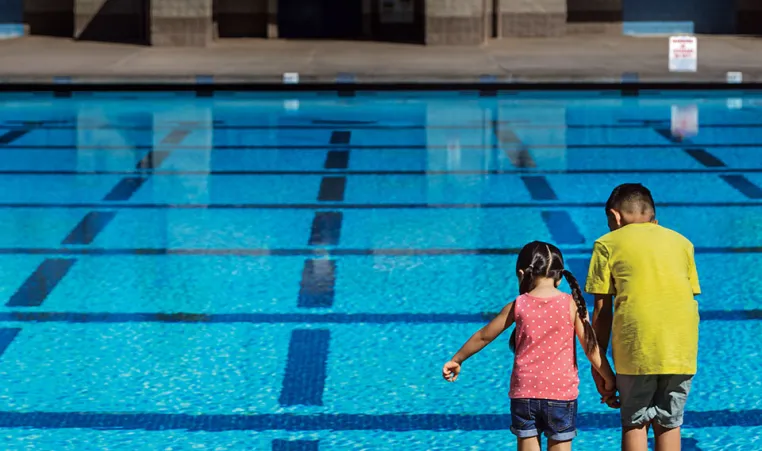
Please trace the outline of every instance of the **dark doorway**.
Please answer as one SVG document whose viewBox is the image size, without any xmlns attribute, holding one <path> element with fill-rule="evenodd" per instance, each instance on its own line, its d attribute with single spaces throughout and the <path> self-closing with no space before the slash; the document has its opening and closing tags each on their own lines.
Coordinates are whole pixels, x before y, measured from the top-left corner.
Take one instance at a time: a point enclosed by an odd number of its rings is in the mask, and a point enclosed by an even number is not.
<svg viewBox="0 0 762 451">
<path fill-rule="evenodd" d="M 150 43 L 150 0 L 101 0 L 102 3 L 100 7 L 91 12 L 77 10 L 75 14 L 76 38 L 81 40 L 146 45 Z"/>
<path fill-rule="evenodd" d="M 408 0 L 412 13 L 393 16 L 390 17 L 382 10 L 388 2 L 375 0 L 372 3 L 373 26 L 372 33 L 375 40 L 390 42 L 418 44 L 423 44 L 425 40 L 425 0 Z"/>
<path fill-rule="evenodd" d="M 685 23 L 691 23 L 693 27 L 693 33 L 702 34 L 735 34 L 735 9 L 728 0 L 624 0 L 623 5 L 623 19 L 625 23 L 653 23 L 656 31 L 663 24 L 665 30 L 669 32 L 670 24 Z"/>
<path fill-rule="evenodd" d="M 278 17 L 279 37 L 283 38 L 304 39 L 357 39 L 362 37 L 362 2 L 358 0 L 279 0 L 278 9 Z"/>
</svg>

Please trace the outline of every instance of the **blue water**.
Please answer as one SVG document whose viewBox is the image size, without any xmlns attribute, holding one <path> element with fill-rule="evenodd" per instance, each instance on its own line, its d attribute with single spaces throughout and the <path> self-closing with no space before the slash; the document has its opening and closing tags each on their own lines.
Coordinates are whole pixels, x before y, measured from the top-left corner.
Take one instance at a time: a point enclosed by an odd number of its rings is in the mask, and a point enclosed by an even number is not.
<svg viewBox="0 0 762 451">
<path fill-rule="evenodd" d="M 684 450 L 762 450 L 762 358 L 759 354 L 762 308 L 757 286 L 762 244 L 762 98 L 747 94 L 733 101 L 714 93 L 622 97 L 609 93 L 561 94 L 542 93 L 480 97 L 474 93 L 362 94 L 349 98 L 329 94 L 228 94 L 209 99 L 177 94 L 81 94 L 68 99 L 22 93 L 0 97 L 0 376 L 0 450 L 462 450 L 514 449 L 507 395 L 511 361 L 506 335 L 467 363 L 458 384 L 441 382 L 440 367 L 467 337 L 517 293 L 513 266 L 517 248 L 534 239 L 554 241 L 565 253 L 569 267 L 583 278 L 592 242 L 607 230 L 602 206 L 614 185 L 641 181 L 654 191 L 659 221 L 693 240 L 703 290 L 699 372 L 687 407 Z M 618 442 L 618 414 L 600 405 L 590 380 L 582 379 L 577 450 L 599 450 Z M 671 139 L 672 106 L 699 108 L 698 133 L 682 143 Z"/>
</svg>

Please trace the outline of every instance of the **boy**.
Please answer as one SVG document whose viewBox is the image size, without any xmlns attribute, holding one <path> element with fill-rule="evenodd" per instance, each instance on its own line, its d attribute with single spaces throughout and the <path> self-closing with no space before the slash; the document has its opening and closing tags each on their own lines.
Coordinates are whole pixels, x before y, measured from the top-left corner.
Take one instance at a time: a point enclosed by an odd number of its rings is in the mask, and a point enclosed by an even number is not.
<svg viewBox="0 0 762 451">
<path fill-rule="evenodd" d="M 622 450 L 627 451 L 647 451 L 648 426 L 653 424 L 657 451 L 680 450 L 681 428 L 687 398 L 697 363 L 699 314 L 695 297 L 700 291 L 692 244 L 680 234 L 658 225 L 655 216 L 655 206 L 650 191 L 640 184 L 623 184 L 614 189 L 605 206 L 610 232 L 595 242 L 585 290 L 595 296 L 593 323 L 601 349 L 606 349 L 613 329 L 612 346 L 621 406 L 622 434 Z M 596 384 L 604 399 L 609 397 L 598 378 Z"/>
</svg>

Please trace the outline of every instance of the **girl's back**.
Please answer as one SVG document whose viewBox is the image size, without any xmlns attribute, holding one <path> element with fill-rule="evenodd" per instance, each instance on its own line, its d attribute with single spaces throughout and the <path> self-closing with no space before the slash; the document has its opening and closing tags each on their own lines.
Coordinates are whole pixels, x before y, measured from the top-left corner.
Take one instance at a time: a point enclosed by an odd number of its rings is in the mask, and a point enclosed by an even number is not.
<svg viewBox="0 0 762 451">
<path fill-rule="evenodd" d="M 574 339 L 575 331 L 571 308 L 573 300 L 569 294 L 560 293 L 551 297 L 534 297 L 529 292 L 521 295 L 515 300 L 514 311 L 516 325 L 515 340 L 515 358 L 511 381 L 510 398 L 534 399 L 575 400 L 578 396 L 579 379 L 577 370 Z"/>
</svg>

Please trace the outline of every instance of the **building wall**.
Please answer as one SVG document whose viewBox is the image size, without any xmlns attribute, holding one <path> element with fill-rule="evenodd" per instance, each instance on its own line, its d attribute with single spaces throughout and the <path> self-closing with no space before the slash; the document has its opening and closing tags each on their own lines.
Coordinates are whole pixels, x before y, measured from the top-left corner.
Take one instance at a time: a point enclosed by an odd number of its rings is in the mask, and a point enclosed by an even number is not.
<svg viewBox="0 0 762 451">
<path fill-rule="evenodd" d="M 623 4 L 622 0 L 568 0 L 567 29 L 567 34 L 587 34 L 594 33 L 622 35 L 623 8 Z"/>
<path fill-rule="evenodd" d="M 478 45 L 484 41 L 485 33 L 485 20 L 483 6 L 483 0 L 426 0 L 425 7 L 425 43 L 432 45 Z"/>
<path fill-rule="evenodd" d="M 147 23 L 148 19 L 147 0 L 74 0 L 74 37 L 78 39 L 98 41 L 147 44 L 148 36 Z"/>
<path fill-rule="evenodd" d="M 561 36 L 566 33 L 567 5 L 567 0 L 500 0 L 501 11 L 500 23 L 503 37 L 540 37 Z"/>
<path fill-rule="evenodd" d="M 736 5 L 737 5 L 736 26 L 736 33 L 738 34 L 762 36 L 762 1 L 758 0 L 737 0 Z"/>
<path fill-rule="evenodd" d="M 24 0 L 23 5 L 23 19 L 29 28 L 30 34 L 72 38 L 74 34 L 74 0 Z"/>
<path fill-rule="evenodd" d="M 150 44 L 157 46 L 187 46 L 202 47 L 208 45 L 213 40 L 213 25 L 212 18 L 213 14 L 212 0 L 150 0 Z"/>
<path fill-rule="evenodd" d="M 268 23 L 277 23 L 277 14 L 274 10 L 272 14 L 268 13 L 268 0 L 250 0 L 246 1 L 238 0 L 214 0 L 214 19 L 216 26 L 216 35 L 223 38 L 228 37 L 267 37 L 268 33 Z"/>
</svg>

